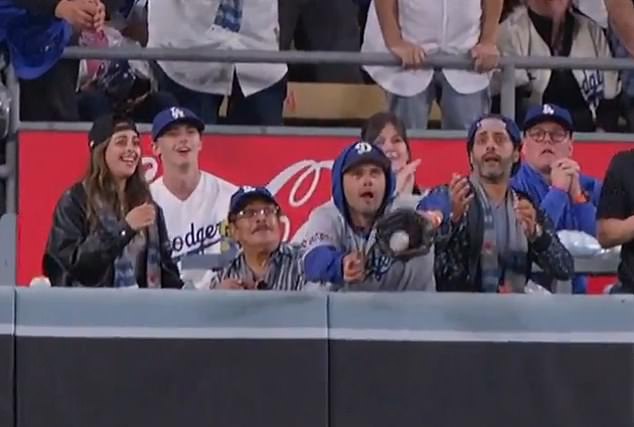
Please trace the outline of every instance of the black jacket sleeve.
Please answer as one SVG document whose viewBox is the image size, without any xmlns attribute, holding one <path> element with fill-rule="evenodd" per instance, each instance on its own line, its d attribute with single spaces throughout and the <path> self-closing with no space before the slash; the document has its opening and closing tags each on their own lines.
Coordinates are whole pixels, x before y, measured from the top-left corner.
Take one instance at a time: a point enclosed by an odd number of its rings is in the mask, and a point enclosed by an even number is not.
<svg viewBox="0 0 634 427">
<path fill-rule="evenodd" d="M 534 204 L 537 214 L 537 222 L 542 229 L 542 233 L 540 237 L 529 243 L 529 256 L 531 263 L 534 262 L 542 268 L 545 274 L 558 280 L 570 280 L 574 274 L 574 260 L 571 254 L 568 250 L 561 242 L 556 233 L 554 226 L 545 212 Z"/>
<path fill-rule="evenodd" d="M 101 227 L 91 231 L 86 214 L 86 194 L 81 184 L 77 184 L 62 196 L 57 205 L 54 213 L 53 222 L 43 260 L 43 270 L 53 286 L 103 286 L 103 279 L 111 268 L 115 259 L 136 234 L 123 219 L 114 231 L 110 232 Z"/>
<path fill-rule="evenodd" d="M 180 277 L 180 272 L 177 265 L 172 258 L 172 252 L 170 239 L 169 239 L 162 209 L 157 206 L 157 221 L 159 238 L 161 263 L 161 288 L 177 288 L 179 289 L 183 287 L 183 283 Z"/>
<path fill-rule="evenodd" d="M 55 15 L 55 10 L 58 3 L 62 0 L 13 0 L 14 4 L 27 10 L 34 15 L 48 15 L 52 17 Z"/>
</svg>

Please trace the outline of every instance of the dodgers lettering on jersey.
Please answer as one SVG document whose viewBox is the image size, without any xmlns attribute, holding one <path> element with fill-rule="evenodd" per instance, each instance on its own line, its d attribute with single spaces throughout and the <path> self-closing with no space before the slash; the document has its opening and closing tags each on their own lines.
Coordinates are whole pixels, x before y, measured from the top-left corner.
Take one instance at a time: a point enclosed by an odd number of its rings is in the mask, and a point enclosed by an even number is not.
<svg viewBox="0 0 634 427">
<path fill-rule="evenodd" d="M 183 256 L 205 253 L 206 250 L 222 242 L 224 237 L 226 237 L 226 222 L 224 221 L 218 223 L 205 225 L 197 228 L 193 222 L 190 223 L 188 231 L 183 235 L 170 235 L 171 245 L 175 261 L 179 261 Z"/>
<path fill-rule="evenodd" d="M 237 187 L 210 174 L 203 172 L 198 185 L 187 200 L 179 200 L 166 188 L 161 177 L 150 185 L 154 199 L 163 210 L 169 237 L 171 242 L 173 259 L 178 262 L 184 257 L 188 255 L 207 253 L 212 254 L 220 253 L 227 226 L 226 218 L 228 213 L 230 198 Z"/>
<path fill-rule="evenodd" d="M 604 97 L 604 75 L 602 71 L 596 70 L 583 70 L 583 80 L 580 88 L 583 96 L 593 110 L 597 109 L 600 102 Z"/>
<path fill-rule="evenodd" d="M 377 245 L 373 245 L 368 255 L 365 266 L 367 274 L 373 276 L 376 281 L 381 281 L 386 274 L 390 269 L 394 263 L 394 259 L 390 256 L 386 255 L 379 249 Z"/>
</svg>

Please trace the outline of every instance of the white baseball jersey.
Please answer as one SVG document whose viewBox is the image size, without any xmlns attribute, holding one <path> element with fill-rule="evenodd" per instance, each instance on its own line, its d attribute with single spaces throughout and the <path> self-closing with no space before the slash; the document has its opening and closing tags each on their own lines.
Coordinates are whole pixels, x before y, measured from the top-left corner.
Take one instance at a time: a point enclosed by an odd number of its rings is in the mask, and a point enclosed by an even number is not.
<svg viewBox="0 0 634 427">
<path fill-rule="evenodd" d="M 236 186 L 206 172 L 202 172 L 200 180 L 197 186 L 190 196 L 184 201 L 179 199 L 166 188 L 162 177 L 153 182 L 150 186 L 151 192 L 155 201 L 163 210 L 169 237 L 171 243 L 173 259 L 178 263 L 185 255 L 200 254 L 219 254 L 221 250 L 221 245 L 223 230 L 228 213 L 231 195 L 237 190 Z M 200 277 L 192 278 L 194 282 L 198 282 Z M 205 286 L 204 284 L 195 283 L 196 287 Z"/>
</svg>

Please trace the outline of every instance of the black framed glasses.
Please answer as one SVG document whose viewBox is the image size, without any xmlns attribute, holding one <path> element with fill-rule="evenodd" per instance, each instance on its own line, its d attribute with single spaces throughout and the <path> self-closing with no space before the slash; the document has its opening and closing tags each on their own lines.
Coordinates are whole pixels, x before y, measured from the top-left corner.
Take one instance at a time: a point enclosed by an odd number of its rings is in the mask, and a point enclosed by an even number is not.
<svg viewBox="0 0 634 427">
<path fill-rule="evenodd" d="M 569 137 L 569 132 L 564 130 L 559 130 L 549 131 L 542 129 L 532 129 L 527 132 L 527 135 L 536 142 L 541 143 L 546 142 L 546 136 L 548 136 L 551 143 L 558 144 L 563 142 Z"/>
</svg>

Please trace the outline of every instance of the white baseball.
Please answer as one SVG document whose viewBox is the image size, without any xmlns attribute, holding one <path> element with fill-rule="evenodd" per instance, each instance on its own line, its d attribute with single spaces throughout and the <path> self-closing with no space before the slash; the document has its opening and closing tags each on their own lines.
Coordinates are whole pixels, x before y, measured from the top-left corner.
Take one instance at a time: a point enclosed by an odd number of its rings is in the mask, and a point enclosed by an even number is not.
<svg viewBox="0 0 634 427">
<path fill-rule="evenodd" d="M 389 245 L 392 251 L 396 252 L 400 252 L 406 250 L 409 246 L 409 236 L 404 230 L 398 230 L 392 234 L 389 241 Z"/>
</svg>

